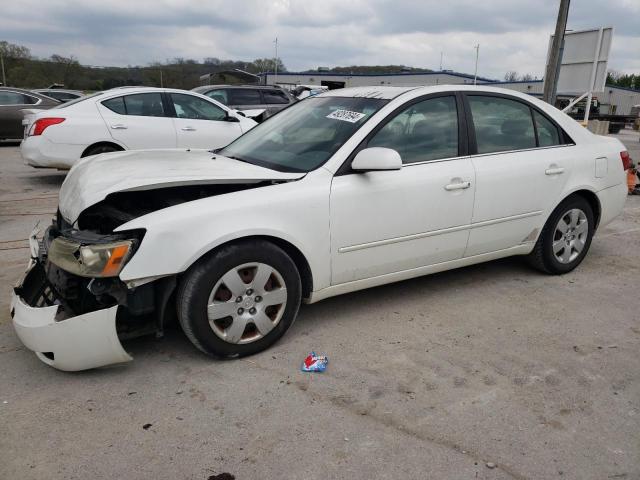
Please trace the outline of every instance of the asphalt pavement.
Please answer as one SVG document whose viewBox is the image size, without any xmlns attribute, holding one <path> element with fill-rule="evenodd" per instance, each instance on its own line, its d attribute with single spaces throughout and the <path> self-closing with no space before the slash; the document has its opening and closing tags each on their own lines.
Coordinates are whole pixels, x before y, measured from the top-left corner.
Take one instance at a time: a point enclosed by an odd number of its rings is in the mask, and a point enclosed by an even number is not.
<svg viewBox="0 0 640 480">
<path fill-rule="evenodd" d="M 128 365 L 70 374 L 49 368 L 21 345 L 13 330 L 8 312 L 11 287 L 21 276 L 28 257 L 26 238 L 36 222 L 50 223 L 64 173 L 23 166 L 16 144 L 0 146 L 0 479 L 210 479 L 367 479 L 640 479 L 640 197 L 629 197 L 623 215 L 599 231 L 582 266 L 565 276 L 546 276 L 530 269 L 518 258 L 506 259 L 336 297 L 302 308 L 299 318 L 283 339 L 268 351 L 242 360 L 215 361 L 199 353 L 176 326 L 163 339 L 143 338 L 124 344 L 135 360 Z M 301 360 L 313 349 L 331 359 L 325 374 L 300 373 Z M 638 132 L 623 131 L 619 136 L 640 161 Z"/>
</svg>

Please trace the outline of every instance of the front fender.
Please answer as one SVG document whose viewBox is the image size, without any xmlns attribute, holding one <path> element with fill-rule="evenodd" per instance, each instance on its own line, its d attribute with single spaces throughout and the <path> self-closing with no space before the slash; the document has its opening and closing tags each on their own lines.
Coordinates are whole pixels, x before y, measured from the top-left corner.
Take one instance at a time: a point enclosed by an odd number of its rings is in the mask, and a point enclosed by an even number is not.
<svg viewBox="0 0 640 480">
<path fill-rule="evenodd" d="M 146 233 L 139 248 L 121 272 L 120 277 L 123 281 L 133 281 L 148 277 L 173 275 L 183 272 L 206 253 L 230 241 L 253 236 L 269 236 L 284 240 L 298 248 L 306 258 L 311 270 L 314 288 L 322 288 L 330 284 L 330 271 L 329 198 L 331 174 L 323 169 L 318 169 L 301 180 L 245 190 L 189 202 L 151 213 L 133 220 L 115 230 L 145 229 Z"/>
</svg>

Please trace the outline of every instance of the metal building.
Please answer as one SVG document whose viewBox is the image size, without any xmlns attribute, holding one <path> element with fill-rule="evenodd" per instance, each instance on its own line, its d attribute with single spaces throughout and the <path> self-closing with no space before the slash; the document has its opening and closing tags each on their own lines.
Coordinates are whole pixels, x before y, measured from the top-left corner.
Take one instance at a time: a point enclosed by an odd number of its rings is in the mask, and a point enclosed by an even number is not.
<svg viewBox="0 0 640 480">
<path fill-rule="evenodd" d="M 277 77 L 272 73 L 262 74 L 263 80 L 267 85 L 275 83 L 284 86 L 307 85 L 323 85 L 331 88 L 339 88 L 359 86 L 389 85 L 398 86 L 414 86 L 423 85 L 427 86 L 443 84 L 473 84 L 474 76 L 467 74 L 449 71 L 439 72 L 411 73 L 367 74 L 347 74 L 331 72 L 304 72 L 294 73 L 288 72 L 278 73 Z M 610 114 L 629 115 L 633 106 L 640 105 L 640 91 L 631 89 L 607 85 L 604 92 L 595 93 L 594 97 L 601 103 L 600 112 Z M 477 84 L 489 84 L 493 86 L 515 90 L 537 96 L 542 96 L 543 88 L 543 80 L 507 82 L 498 81 L 483 77 L 477 77 Z M 572 98 L 576 95 L 558 92 L 558 97 Z"/>
</svg>

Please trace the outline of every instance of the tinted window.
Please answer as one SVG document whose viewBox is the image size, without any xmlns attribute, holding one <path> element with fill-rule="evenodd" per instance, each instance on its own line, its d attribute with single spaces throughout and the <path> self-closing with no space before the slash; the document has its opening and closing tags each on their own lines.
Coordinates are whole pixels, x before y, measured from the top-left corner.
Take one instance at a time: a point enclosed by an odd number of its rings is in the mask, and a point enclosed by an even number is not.
<svg viewBox="0 0 640 480">
<path fill-rule="evenodd" d="M 449 96 L 429 99 L 409 106 L 390 121 L 368 142 L 368 147 L 386 147 L 398 151 L 404 164 L 430 160 L 454 157 L 458 155 L 458 131 L 457 110 L 455 97 Z"/>
<path fill-rule="evenodd" d="M 102 105 L 114 112 L 122 115 L 126 115 L 126 111 L 123 97 L 115 97 L 102 102 Z"/>
<path fill-rule="evenodd" d="M 478 96 L 473 95 L 468 97 L 471 109 L 475 131 L 478 153 L 487 153 L 532 148 L 536 147 L 535 133 L 530 108 L 523 103 L 505 98 Z"/>
<path fill-rule="evenodd" d="M 208 120 L 222 120 L 228 115 L 225 111 L 212 103 L 201 98 L 186 94 L 176 94 L 172 93 L 171 98 L 178 118 L 182 118 Z"/>
<path fill-rule="evenodd" d="M 165 116 L 164 108 L 162 101 L 162 97 L 160 93 L 145 93 L 143 94 L 136 94 L 124 96 L 124 101 L 127 115 L 160 117 Z"/>
<path fill-rule="evenodd" d="M 228 105 L 228 98 L 227 91 L 222 89 L 220 90 L 213 90 L 205 93 L 205 95 L 223 104 L 224 105 Z"/>
<path fill-rule="evenodd" d="M 35 98 L 15 92 L 7 91 L 0 91 L 0 105 L 17 105 L 32 104 L 36 102 Z"/>
<path fill-rule="evenodd" d="M 285 93 L 281 91 L 277 90 L 263 90 L 262 92 L 265 104 L 288 104 L 289 100 Z"/>
<path fill-rule="evenodd" d="M 261 104 L 262 102 L 260 94 L 258 90 L 250 89 L 233 89 L 229 91 L 230 95 L 229 104 L 232 105 L 254 105 Z"/>
<path fill-rule="evenodd" d="M 559 132 L 557 127 L 549 120 L 537 111 L 534 111 L 534 117 L 538 134 L 539 146 L 542 147 L 560 145 L 561 143 Z"/>
</svg>

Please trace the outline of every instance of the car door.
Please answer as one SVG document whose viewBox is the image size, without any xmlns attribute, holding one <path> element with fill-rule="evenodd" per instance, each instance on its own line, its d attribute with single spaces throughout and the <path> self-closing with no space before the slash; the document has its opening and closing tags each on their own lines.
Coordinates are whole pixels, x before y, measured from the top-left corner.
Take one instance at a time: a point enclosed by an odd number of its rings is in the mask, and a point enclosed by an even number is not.
<svg viewBox="0 0 640 480">
<path fill-rule="evenodd" d="M 395 171 L 349 172 L 334 177 L 331 188 L 330 203 L 332 285 L 407 270 L 462 258 L 467 243 L 474 199 L 474 173 L 472 164 L 466 153 L 466 136 L 462 111 L 455 95 L 450 94 L 426 97 L 398 109 L 385 124 L 375 129 L 361 147 L 387 147 L 398 151 L 403 161 L 403 168 Z"/>
<path fill-rule="evenodd" d="M 570 139 L 557 125 L 526 101 L 505 95 L 475 94 L 466 94 L 471 144 L 472 160 L 476 173 L 476 197 L 469 243 L 465 256 L 471 256 L 513 247 L 522 243 L 535 241 L 546 216 L 558 202 L 572 167 Z"/>
<path fill-rule="evenodd" d="M 178 147 L 214 149 L 224 147 L 236 138 L 242 133 L 240 124 L 235 117 L 229 117 L 227 111 L 213 102 L 191 94 L 169 93 L 169 97 L 175 112 L 174 123 L 177 134 L 177 141 Z"/>
<path fill-rule="evenodd" d="M 22 110 L 26 108 L 32 108 L 38 103 L 38 99 L 32 96 L 21 93 L 8 90 L 0 90 L 0 139 L 21 139 L 24 135 L 24 128 L 22 124 L 23 116 Z"/>
<path fill-rule="evenodd" d="M 161 92 L 150 92 L 148 93 L 138 93 L 113 97 L 97 103 L 100 112 L 112 137 L 128 149 L 145 149 L 176 148 L 176 132 L 172 118 L 167 114 Z"/>
</svg>

